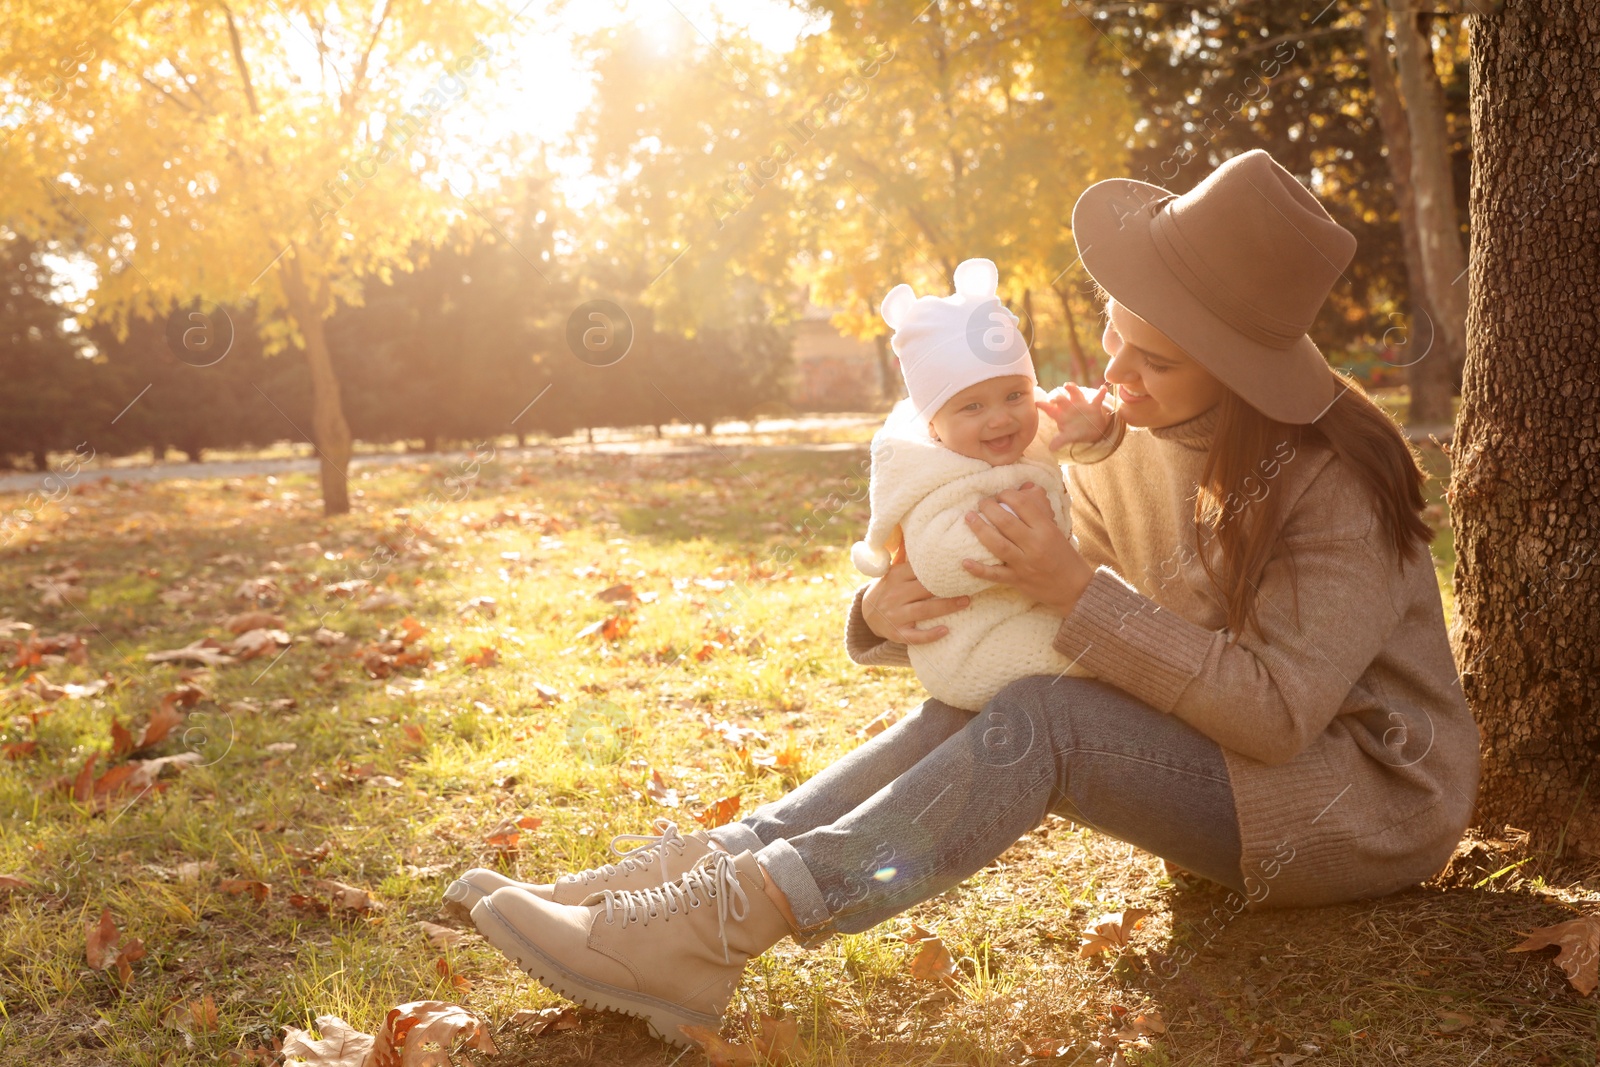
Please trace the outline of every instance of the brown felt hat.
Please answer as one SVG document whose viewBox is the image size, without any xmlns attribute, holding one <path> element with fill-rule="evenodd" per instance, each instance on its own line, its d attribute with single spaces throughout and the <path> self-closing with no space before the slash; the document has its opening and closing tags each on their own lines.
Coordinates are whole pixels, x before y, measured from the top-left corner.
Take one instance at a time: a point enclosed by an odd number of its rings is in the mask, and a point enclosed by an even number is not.
<svg viewBox="0 0 1600 1067">
<path fill-rule="evenodd" d="M 1296 424 L 1314 422 L 1338 396 L 1338 381 L 1307 331 L 1356 250 L 1355 236 L 1331 218 L 1313 194 L 1262 149 L 1229 158 L 1191 191 L 1179 195 L 1152 184 L 1129 179 L 1105 179 L 1084 190 L 1073 209 L 1072 228 L 1085 269 L 1116 301 L 1160 331 L 1257 410 L 1279 421 Z"/>
</svg>

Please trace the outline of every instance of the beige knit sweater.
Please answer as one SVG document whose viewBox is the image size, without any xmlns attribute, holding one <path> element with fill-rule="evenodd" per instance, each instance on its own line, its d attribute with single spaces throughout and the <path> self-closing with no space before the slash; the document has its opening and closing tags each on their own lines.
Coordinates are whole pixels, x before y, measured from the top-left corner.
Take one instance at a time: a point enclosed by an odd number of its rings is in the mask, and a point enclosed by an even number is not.
<svg viewBox="0 0 1600 1067">
<path fill-rule="evenodd" d="M 1098 571 L 1054 638 L 1057 650 L 1151 707 L 1179 716 L 1224 747 L 1240 823 L 1246 896 L 1269 906 L 1308 905 L 1383 895 L 1426 879 L 1444 866 L 1471 817 L 1479 776 L 1479 733 L 1462 694 L 1448 641 L 1435 574 L 1428 558 L 1403 566 L 1356 474 L 1323 448 L 1283 446 L 1262 476 L 1265 492 L 1282 493 L 1285 519 L 1281 544 L 1259 583 L 1257 611 L 1266 639 L 1253 630 L 1229 646 L 1225 610 L 1199 561 L 1192 521 L 1194 494 L 1219 414 L 1217 407 L 1175 427 L 1129 430 L 1121 447 L 1102 463 L 1069 467 L 1072 516 L 1081 554 Z M 848 653 L 862 664 L 905 664 L 906 646 L 882 641 L 864 625 L 858 592 L 847 631 Z"/>
</svg>

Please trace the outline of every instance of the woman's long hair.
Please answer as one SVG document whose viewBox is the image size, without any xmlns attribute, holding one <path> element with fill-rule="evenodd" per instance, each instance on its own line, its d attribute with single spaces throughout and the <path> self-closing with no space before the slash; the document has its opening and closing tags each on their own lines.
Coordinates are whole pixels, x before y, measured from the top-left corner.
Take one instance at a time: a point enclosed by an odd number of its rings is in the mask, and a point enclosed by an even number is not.
<svg viewBox="0 0 1600 1067">
<path fill-rule="evenodd" d="M 1422 519 L 1426 474 L 1419 456 L 1394 419 L 1371 398 L 1356 380 L 1329 369 L 1338 380 L 1339 394 L 1328 410 L 1310 425 L 1281 423 L 1257 411 L 1231 390 L 1225 390 L 1210 451 L 1196 492 L 1194 518 L 1202 565 L 1226 604 L 1227 627 L 1236 642 L 1249 625 L 1262 633 L 1256 610 L 1257 584 L 1280 539 L 1283 522 L 1282 494 L 1274 491 L 1273 478 L 1307 444 L 1328 448 L 1359 477 L 1403 564 L 1426 556 L 1433 532 Z M 1215 543 L 1217 560 L 1214 565 L 1207 542 Z"/>
</svg>

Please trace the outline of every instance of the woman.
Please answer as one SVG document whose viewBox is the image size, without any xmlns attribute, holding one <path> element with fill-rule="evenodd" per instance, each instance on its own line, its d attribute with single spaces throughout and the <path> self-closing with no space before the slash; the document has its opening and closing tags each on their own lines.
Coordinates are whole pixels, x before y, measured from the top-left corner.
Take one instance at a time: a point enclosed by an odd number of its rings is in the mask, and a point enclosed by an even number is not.
<svg viewBox="0 0 1600 1067">
<path fill-rule="evenodd" d="M 683 1043 L 680 1025 L 717 1026 L 747 960 L 787 935 L 811 945 L 836 932 L 860 932 L 962 881 L 1053 812 L 1104 831 L 1272 906 L 1317 904 L 1385 894 L 1428 878 L 1445 863 L 1470 817 L 1478 779 L 1478 733 L 1458 686 L 1421 513 L 1423 472 L 1392 419 L 1328 366 L 1306 331 L 1354 252 L 1354 240 L 1288 172 L 1260 150 L 1233 158 L 1183 196 L 1132 180 L 1100 181 L 1079 198 L 1072 224 L 1085 267 L 1109 296 L 1104 343 L 1126 433 L 1108 459 L 1069 469 L 1076 546 L 1060 533 L 1039 488 L 1005 491 L 967 519 L 1000 565 L 966 564 L 974 574 L 1017 587 L 1063 617 L 1053 645 L 1095 677 L 1029 678 L 1005 688 L 977 717 L 932 701 L 790 793 L 733 825 L 683 838 L 670 828 L 616 864 L 533 888 L 474 871 L 451 889 L 489 940 L 550 988 L 586 1003 L 644 1016 L 666 1040 Z M 964 600 L 931 598 L 902 559 L 855 597 L 846 634 L 850 656 L 860 664 L 907 664 L 907 646 L 941 639 L 939 620 Z"/>
</svg>

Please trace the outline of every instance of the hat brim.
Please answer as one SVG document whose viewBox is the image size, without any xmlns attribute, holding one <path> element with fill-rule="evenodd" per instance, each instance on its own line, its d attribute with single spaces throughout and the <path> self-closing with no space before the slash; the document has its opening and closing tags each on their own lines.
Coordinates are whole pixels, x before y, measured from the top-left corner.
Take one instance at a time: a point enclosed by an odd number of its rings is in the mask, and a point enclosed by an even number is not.
<svg viewBox="0 0 1600 1067">
<path fill-rule="evenodd" d="M 1167 189 L 1137 180 L 1117 178 L 1099 181 L 1081 193 L 1072 212 L 1072 229 L 1082 263 L 1093 279 L 1118 302 L 1160 331 L 1259 412 L 1284 423 L 1303 424 L 1315 421 L 1338 397 L 1338 381 L 1316 344 L 1305 334 L 1285 348 L 1272 348 L 1244 335 L 1211 312 L 1201 300 L 1187 290 L 1161 258 L 1150 229 L 1151 212 L 1135 206 L 1171 196 Z"/>
</svg>

